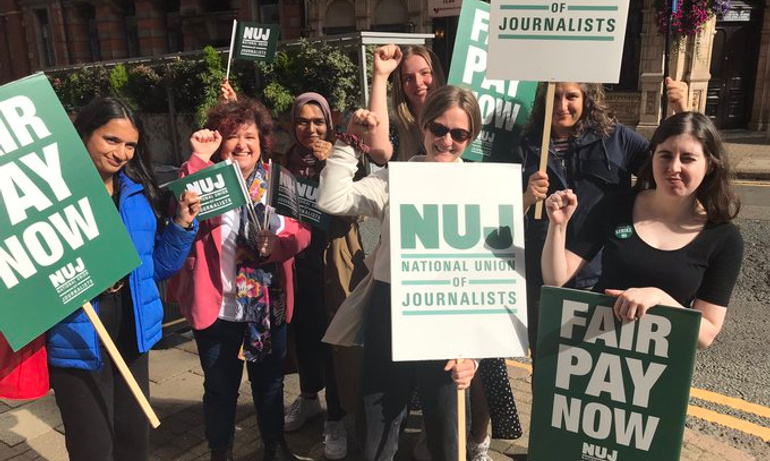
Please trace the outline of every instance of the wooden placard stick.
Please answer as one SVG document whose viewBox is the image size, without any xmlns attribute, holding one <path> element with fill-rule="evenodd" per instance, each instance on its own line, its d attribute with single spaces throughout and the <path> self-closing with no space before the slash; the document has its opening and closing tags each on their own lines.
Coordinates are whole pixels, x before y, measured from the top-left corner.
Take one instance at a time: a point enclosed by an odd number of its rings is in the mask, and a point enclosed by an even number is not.
<svg viewBox="0 0 770 461">
<path fill-rule="evenodd" d="M 546 172 L 547 168 L 547 162 L 549 154 L 549 149 L 551 129 L 555 90 L 555 82 L 549 82 L 546 95 L 546 100 L 543 133 L 540 154 L 540 158 L 539 171 Z M 534 216 L 537 220 L 542 219 L 543 203 L 542 199 L 536 202 L 535 214 Z"/>
<path fill-rule="evenodd" d="M 465 389 L 457 389 L 457 398 L 458 418 L 457 422 L 458 432 L 458 461 L 466 461 L 467 456 L 466 453 L 466 433 L 465 422 L 466 418 L 465 413 L 466 413 L 465 402 Z M 457 359 L 457 365 L 463 362 L 463 359 Z"/>
<path fill-rule="evenodd" d="M 95 328 L 97 333 L 108 353 L 129 387 L 135 398 L 145 414 L 153 428 L 157 428 L 160 424 L 159 420 L 126 364 L 120 353 L 109 335 L 90 302 L 82 306 L 86 315 Z"/>
</svg>

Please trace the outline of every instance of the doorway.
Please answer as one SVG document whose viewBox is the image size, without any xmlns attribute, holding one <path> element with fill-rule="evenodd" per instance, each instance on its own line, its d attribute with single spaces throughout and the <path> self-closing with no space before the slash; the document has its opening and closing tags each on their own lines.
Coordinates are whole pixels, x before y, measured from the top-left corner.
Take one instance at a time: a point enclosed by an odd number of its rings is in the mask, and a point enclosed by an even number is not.
<svg viewBox="0 0 770 461">
<path fill-rule="evenodd" d="M 755 84 L 763 13 L 762 9 L 744 1 L 733 1 L 733 8 L 723 20 L 717 21 L 710 67 L 711 78 L 707 90 L 706 113 L 715 123 L 718 129 L 746 129 L 750 120 Z"/>
</svg>

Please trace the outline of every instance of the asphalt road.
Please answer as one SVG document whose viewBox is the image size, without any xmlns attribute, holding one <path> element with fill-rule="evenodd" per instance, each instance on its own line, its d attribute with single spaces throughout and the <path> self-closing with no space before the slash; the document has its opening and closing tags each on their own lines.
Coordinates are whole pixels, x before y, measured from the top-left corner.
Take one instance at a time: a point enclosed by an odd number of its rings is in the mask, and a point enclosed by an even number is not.
<svg viewBox="0 0 770 461">
<path fill-rule="evenodd" d="M 770 338 L 770 253 L 770 183 L 740 183 L 738 190 L 742 200 L 742 210 L 736 223 L 740 227 L 744 242 L 744 258 L 740 276 L 731 302 L 723 329 L 713 345 L 709 349 L 699 352 L 693 379 L 693 387 L 712 391 L 766 407 L 770 407 L 770 357 L 768 345 Z M 723 441 L 753 455 L 759 460 L 770 460 L 770 442 L 721 425 L 690 417 L 687 423 L 689 427 L 718 437 Z M 694 399 L 693 404 L 770 429 L 770 417 L 764 417 L 726 405 Z"/>
</svg>

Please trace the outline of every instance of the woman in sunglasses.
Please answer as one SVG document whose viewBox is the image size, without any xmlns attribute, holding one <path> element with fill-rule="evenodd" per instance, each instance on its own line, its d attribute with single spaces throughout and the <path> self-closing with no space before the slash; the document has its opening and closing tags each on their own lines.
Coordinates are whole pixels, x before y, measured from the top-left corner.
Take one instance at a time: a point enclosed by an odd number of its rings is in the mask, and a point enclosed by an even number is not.
<svg viewBox="0 0 770 461">
<path fill-rule="evenodd" d="M 359 140 L 378 129 L 379 121 L 375 113 L 361 109 L 353 115 L 347 132 L 337 141 L 322 173 L 318 205 L 329 213 L 348 216 L 365 215 L 380 220 L 381 243 L 367 261 L 374 278 L 364 320 L 365 345 L 361 388 L 365 431 L 363 444 L 365 460 L 392 460 L 397 450 L 400 424 L 406 413 L 408 402 L 416 386 L 422 404 L 428 449 L 433 459 L 457 459 L 458 448 L 456 390 L 468 388 L 476 370 L 476 362 L 468 360 L 458 363 L 453 360 L 447 361 L 393 362 L 391 358 L 389 228 L 388 169 L 382 169 L 358 181 L 353 181 L 360 152 L 368 150 Z M 480 131 L 481 119 L 478 103 L 470 91 L 452 86 L 444 86 L 432 92 L 427 98 L 420 123 L 426 155 L 414 157 L 411 161 L 438 162 L 460 162 L 461 153 Z"/>
<path fill-rule="evenodd" d="M 382 165 L 391 160 L 405 161 L 416 155 L 426 155 L 423 140 L 423 127 L 419 124 L 428 96 L 446 83 L 439 60 L 433 52 L 423 46 L 410 46 L 403 49 L 395 45 L 386 45 L 375 50 L 369 110 L 376 114 L 381 123 L 368 134 L 369 155 L 375 163 Z M 513 439 L 520 437 L 518 416 L 508 380 L 504 360 L 482 360 L 478 378 L 474 381 L 471 391 L 471 404 L 473 408 L 472 430 L 468 442 L 470 457 L 473 461 L 485 461 L 490 441 L 488 431 L 490 411 L 494 438 Z M 392 112 L 388 114 L 387 93 L 387 82 L 392 75 Z M 414 455 L 420 459 L 426 458 L 420 455 L 421 442 L 417 444 Z M 456 132 L 455 139 L 462 136 Z M 441 127 L 433 127 L 440 131 Z"/>
</svg>

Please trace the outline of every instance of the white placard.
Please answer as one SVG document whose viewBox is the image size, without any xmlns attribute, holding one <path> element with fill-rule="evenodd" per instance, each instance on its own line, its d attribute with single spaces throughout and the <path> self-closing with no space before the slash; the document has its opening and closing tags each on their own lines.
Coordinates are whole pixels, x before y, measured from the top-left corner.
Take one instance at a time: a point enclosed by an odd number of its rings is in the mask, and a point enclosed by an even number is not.
<svg viewBox="0 0 770 461">
<path fill-rule="evenodd" d="M 528 348 L 521 168 L 518 164 L 467 163 L 434 163 L 397 162 L 389 164 L 391 263 L 391 306 L 394 361 L 525 356 Z"/>
<path fill-rule="evenodd" d="M 493 79 L 505 79 L 531 81 L 561 81 L 615 83 L 619 80 L 628 11 L 628 0 L 566 0 L 560 1 L 538 0 L 491 0 L 491 9 L 487 77 Z"/>
<path fill-rule="evenodd" d="M 428 6 L 428 16 L 432 18 L 454 16 L 459 16 L 461 11 L 462 4 L 462 0 L 428 0 L 427 4 Z"/>
</svg>

